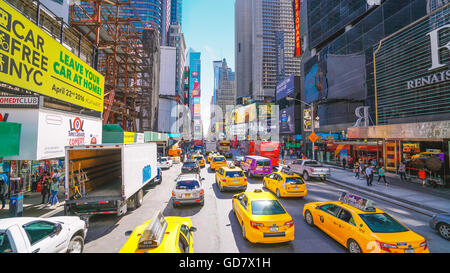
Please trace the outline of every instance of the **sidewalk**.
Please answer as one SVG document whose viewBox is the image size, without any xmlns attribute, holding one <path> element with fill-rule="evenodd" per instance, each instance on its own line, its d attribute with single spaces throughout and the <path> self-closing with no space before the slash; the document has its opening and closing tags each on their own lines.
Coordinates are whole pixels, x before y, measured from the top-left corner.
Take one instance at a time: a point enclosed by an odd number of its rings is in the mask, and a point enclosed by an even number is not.
<svg viewBox="0 0 450 273">
<path fill-rule="evenodd" d="M 402 182 L 396 174 L 386 173 L 386 179 L 390 185 L 386 187 L 382 181 L 377 185 L 378 176 L 374 175 L 374 180 L 371 187 L 367 186 L 366 179 L 364 178 L 359 179 L 355 177 L 355 175 L 352 170 L 346 169 L 333 165 L 322 164 L 325 166 L 329 167 L 331 171 L 331 177 L 327 182 L 335 184 L 362 192 L 368 195 L 376 195 L 376 197 L 384 197 L 393 202 L 421 212 L 430 216 L 435 213 L 441 213 L 450 212 L 450 189 L 447 188 L 435 189 L 427 187 L 423 187 L 415 183 L 407 182 Z M 289 158 L 286 162 L 287 163 L 293 162 Z"/>
<path fill-rule="evenodd" d="M 23 210 L 22 217 L 38 217 L 45 218 L 53 216 L 63 216 L 64 206 L 64 192 L 58 192 L 58 198 L 59 202 L 56 207 L 51 207 L 48 205 L 41 204 L 42 198 L 41 194 L 36 192 L 31 192 L 25 193 L 24 198 Z M 10 218 L 9 211 L 9 200 L 7 200 L 7 203 L 4 209 L 0 209 L 0 219 L 6 218 Z"/>
</svg>

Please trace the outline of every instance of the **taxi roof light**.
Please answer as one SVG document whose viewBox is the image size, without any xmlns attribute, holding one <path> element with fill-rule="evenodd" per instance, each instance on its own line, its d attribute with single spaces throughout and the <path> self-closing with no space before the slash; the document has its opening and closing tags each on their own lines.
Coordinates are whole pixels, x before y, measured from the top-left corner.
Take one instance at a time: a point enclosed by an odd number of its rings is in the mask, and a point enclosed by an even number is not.
<svg viewBox="0 0 450 273">
<path fill-rule="evenodd" d="M 346 192 L 342 192 L 339 198 L 339 201 L 359 209 L 363 211 L 371 212 L 375 212 L 376 210 L 373 204 L 372 200 L 370 200 L 354 194 L 350 194 Z"/>
<path fill-rule="evenodd" d="M 168 224 L 164 217 L 160 211 L 159 211 L 154 214 L 149 223 L 142 234 L 141 238 L 139 239 L 138 248 L 141 249 L 155 248 L 159 246 L 162 241 Z"/>
</svg>

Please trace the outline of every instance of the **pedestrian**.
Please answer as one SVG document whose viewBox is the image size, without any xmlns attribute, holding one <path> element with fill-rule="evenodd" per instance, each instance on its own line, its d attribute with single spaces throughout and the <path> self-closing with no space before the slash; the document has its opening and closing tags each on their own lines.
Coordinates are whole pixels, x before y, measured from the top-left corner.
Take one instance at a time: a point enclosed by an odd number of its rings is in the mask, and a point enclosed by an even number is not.
<svg viewBox="0 0 450 273">
<path fill-rule="evenodd" d="M 0 180 L 0 200 L 1 198 L 2 205 L 1 209 L 4 209 L 6 204 L 6 202 L 8 191 L 9 190 L 8 186 L 4 180 L 2 180 L 4 179 Z"/>
<path fill-rule="evenodd" d="M 420 181 L 421 179 L 422 181 L 422 186 L 424 187 L 426 184 L 426 173 L 424 169 L 422 168 L 418 173 Z"/>
<path fill-rule="evenodd" d="M 294 152 L 293 149 L 290 149 L 290 157 L 292 160 Z"/>
<path fill-rule="evenodd" d="M 406 164 L 405 166 L 404 162 L 401 162 L 398 169 L 398 172 L 400 176 L 402 182 L 405 181 L 406 181 Z"/>
<path fill-rule="evenodd" d="M 380 184 L 380 180 L 383 179 L 385 186 L 388 186 L 388 184 L 386 180 L 384 166 L 381 166 L 378 171 L 378 177 L 379 175 L 378 179 L 377 184 Z"/>
<path fill-rule="evenodd" d="M 366 168 L 365 172 L 366 174 L 367 186 L 372 186 L 373 178 L 373 166 L 371 165 L 367 168 Z"/>
<path fill-rule="evenodd" d="M 59 184 L 56 178 L 57 177 L 53 178 L 50 184 L 51 198 L 51 206 L 53 206 L 58 203 L 59 199 L 58 201 L 57 195 L 59 190 Z"/>
<path fill-rule="evenodd" d="M 346 167 L 347 162 L 345 157 L 342 158 L 342 164 L 345 171 Z"/>
<path fill-rule="evenodd" d="M 37 190 L 37 186 L 39 179 L 37 172 L 34 172 L 31 176 L 31 180 L 32 184 L 31 188 L 32 192 L 36 192 Z"/>
<path fill-rule="evenodd" d="M 50 196 L 50 188 L 49 177 L 48 177 L 45 175 L 43 175 L 42 180 L 42 187 L 41 191 L 42 199 L 42 203 L 40 204 L 46 204 L 49 202 Z"/>
<path fill-rule="evenodd" d="M 359 167 L 359 171 L 360 175 L 365 176 L 365 170 L 366 168 L 364 163 L 361 163 Z"/>
<path fill-rule="evenodd" d="M 358 178 L 359 180 L 360 176 L 360 167 L 358 162 L 356 162 L 353 167 L 354 167 L 355 177 L 356 178 Z"/>
</svg>

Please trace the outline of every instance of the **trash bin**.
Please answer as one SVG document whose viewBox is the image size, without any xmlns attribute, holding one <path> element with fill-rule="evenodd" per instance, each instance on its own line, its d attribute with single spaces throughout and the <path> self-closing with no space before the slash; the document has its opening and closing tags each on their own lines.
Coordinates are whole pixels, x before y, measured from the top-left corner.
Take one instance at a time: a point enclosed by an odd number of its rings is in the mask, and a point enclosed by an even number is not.
<svg viewBox="0 0 450 273">
<path fill-rule="evenodd" d="M 10 200 L 9 213 L 10 217 L 18 217 L 22 216 L 23 210 L 23 192 L 21 192 L 19 193 L 10 195 Z"/>
</svg>

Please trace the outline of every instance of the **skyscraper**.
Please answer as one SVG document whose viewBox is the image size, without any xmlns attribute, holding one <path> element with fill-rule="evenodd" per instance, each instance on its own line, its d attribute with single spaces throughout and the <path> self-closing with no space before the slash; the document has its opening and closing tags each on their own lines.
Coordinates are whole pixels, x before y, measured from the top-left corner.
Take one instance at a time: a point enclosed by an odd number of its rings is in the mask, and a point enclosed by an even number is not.
<svg viewBox="0 0 450 273">
<path fill-rule="evenodd" d="M 300 75 L 300 60 L 294 57 L 295 41 L 293 6 L 291 0 L 236 0 L 235 9 L 235 27 L 236 43 L 235 48 L 237 87 L 238 96 L 252 95 L 253 99 L 260 100 L 274 98 L 275 89 L 277 82 L 277 60 L 284 61 L 284 65 L 285 75 Z M 284 40 L 284 58 L 277 58 L 276 32 L 283 32 Z"/>
<path fill-rule="evenodd" d="M 162 8 L 162 0 L 131 0 L 132 4 L 143 23 L 144 27 L 148 27 L 150 26 L 158 30 L 162 35 L 162 27 L 161 29 L 163 19 Z M 136 24 L 137 30 L 141 33 L 143 29 L 140 25 Z"/>
<path fill-rule="evenodd" d="M 182 24 L 182 0 L 171 0 L 171 24 L 173 25 L 177 25 L 177 24 L 181 26 Z"/>
</svg>

